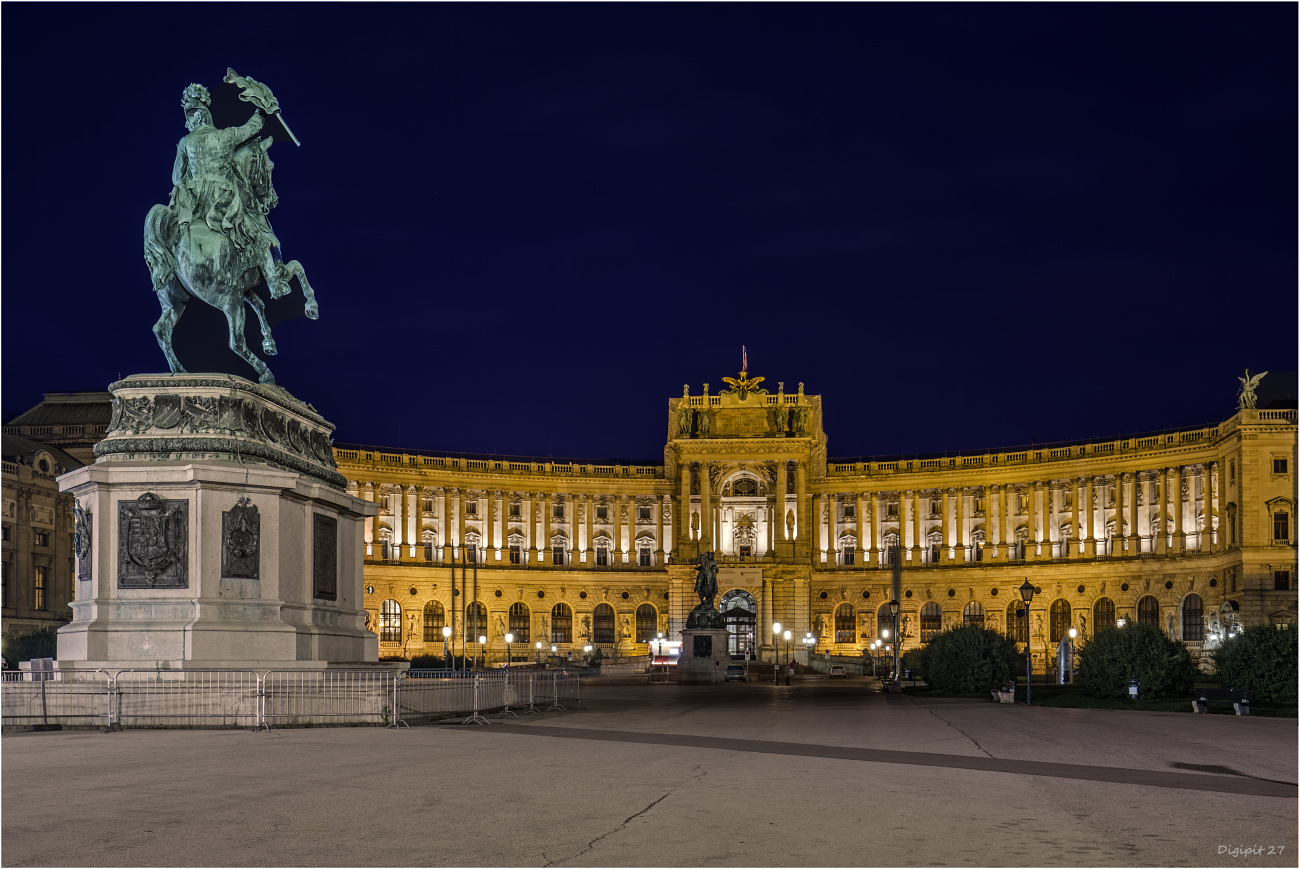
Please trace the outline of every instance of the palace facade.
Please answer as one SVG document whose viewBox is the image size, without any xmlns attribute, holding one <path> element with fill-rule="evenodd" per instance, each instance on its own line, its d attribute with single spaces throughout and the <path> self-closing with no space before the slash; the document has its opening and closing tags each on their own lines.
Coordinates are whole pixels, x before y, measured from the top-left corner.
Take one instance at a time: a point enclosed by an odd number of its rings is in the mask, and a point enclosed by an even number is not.
<svg viewBox="0 0 1300 869">
<path fill-rule="evenodd" d="M 1244 409 L 1217 426 L 1107 441 L 908 459 L 828 460 L 821 396 L 757 390 L 744 372 L 731 390 L 669 399 L 666 440 L 663 465 L 605 465 L 336 447 L 336 459 L 352 493 L 381 505 L 365 531 L 366 607 L 383 655 L 443 654 L 445 626 L 458 652 L 485 636 L 487 660 L 504 660 L 506 633 L 514 634 L 513 658 L 527 660 L 597 646 L 606 656 L 647 655 L 660 637 L 675 641 L 697 601 L 692 587 L 699 552 L 714 551 L 719 565 L 719 602 L 732 632 L 732 654 L 773 659 L 778 622 L 799 654 L 861 656 L 889 626 L 890 550 L 902 553 L 901 640 L 905 651 L 955 623 L 979 622 L 1027 641 L 1039 669 L 1049 664 L 1059 638 L 1073 626 L 1084 640 L 1098 627 L 1124 618 L 1154 623 L 1200 654 L 1235 624 L 1294 621 L 1297 610 L 1296 487 L 1297 411 Z M 1039 589 L 1026 621 L 1017 588 L 1027 578 Z"/>
</svg>

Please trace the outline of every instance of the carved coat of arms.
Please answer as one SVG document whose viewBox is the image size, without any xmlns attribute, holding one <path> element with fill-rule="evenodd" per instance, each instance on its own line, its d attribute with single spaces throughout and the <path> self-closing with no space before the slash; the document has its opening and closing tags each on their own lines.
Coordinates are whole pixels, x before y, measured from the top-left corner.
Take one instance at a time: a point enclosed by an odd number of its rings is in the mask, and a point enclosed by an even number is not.
<svg viewBox="0 0 1300 869">
<path fill-rule="evenodd" d="M 118 588 L 188 588 L 187 542 L 188 524 L 188 500 L 165 500 L 153 493 L 146 493 L 133 501 L 119 501 Z"/>
<path fill-rule="evenodd" d="M 260 555 L 260 515 L 257 507 L 247 498 L 241 498 L 232 509 L 222 513 L 222 577 L 227 578 L 239 578 L 258 579 Z"/>
</svg>

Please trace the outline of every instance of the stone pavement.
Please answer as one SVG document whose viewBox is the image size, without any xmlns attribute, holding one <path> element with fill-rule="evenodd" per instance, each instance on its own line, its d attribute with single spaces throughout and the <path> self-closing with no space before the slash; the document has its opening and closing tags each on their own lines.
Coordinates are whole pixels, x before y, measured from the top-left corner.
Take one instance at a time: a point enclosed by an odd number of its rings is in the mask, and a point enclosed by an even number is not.
<svg viewBox="0 0 1300 869">
<path fill-rule="evenodd" d="M 689 686 L 596 682 L 583 687 L 586 709 L 473 728 L 442 724 L 397 731 L 374 728 L 313 728 L 272 732 L 139 730 L 107 735 L 91 731 L 4 734 L 1 839 L 5 865 L 653 866 L 1028 865 L 1297 865 L 1297 721 L 1217 715 L 1014 707 L 970 700 L 921 700 L 879 693 L 870 680 Z"/>
</svg>

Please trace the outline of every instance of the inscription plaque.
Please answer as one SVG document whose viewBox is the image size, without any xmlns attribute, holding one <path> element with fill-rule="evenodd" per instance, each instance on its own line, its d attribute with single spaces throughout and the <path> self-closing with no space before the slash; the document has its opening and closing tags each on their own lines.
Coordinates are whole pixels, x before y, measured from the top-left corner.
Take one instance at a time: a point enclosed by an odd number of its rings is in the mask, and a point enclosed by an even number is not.
<svg viewBox="0 0 1300 869">
<path fill-rule="evenodd" d="M 693 638 L 693 651 L 695 657 L 704 658 L 708 658 L 712 656 L 713 649 L 712 648 L 713 637 L 710 635 L 698 635 Z"/>
<path fill-rule="evenodd" d="M 257 507 L 247 498 L 241 498 L 232 510 L 222 512 L 222 577 L 227 578 L 238 578 L 259 579 L 260 551 L 260 515 Z"/>
<path fill-rule="evenodd" d="M 313 514 L 313 597 L 317 599 L 330 600 L 337 600 L 337 522 L 335 518 L 319 514 Z"/>
<path fill-rule="evenodd" d="M 156 588 L 188 588 L 187 536 L 188 532 L 188 500 L 165 500 L 153 493 L 146 493 L 132 501 L 119 501 L 118 569 L 118 587 L 125 589 Z"/>
</svg>

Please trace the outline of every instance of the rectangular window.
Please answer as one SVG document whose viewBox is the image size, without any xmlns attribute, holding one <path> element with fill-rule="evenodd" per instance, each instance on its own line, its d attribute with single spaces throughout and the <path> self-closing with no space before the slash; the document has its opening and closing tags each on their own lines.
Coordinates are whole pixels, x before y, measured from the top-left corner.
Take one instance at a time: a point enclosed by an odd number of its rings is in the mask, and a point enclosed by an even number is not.
<svg viewBox="0 0 1300 869">
<path fill-rule="evenodd" d="M 843 515 L 845 520 L 852 520 L 856 518 L 856 505 L 850 504 L 845 504 Z"/>
<path fill-rule="evenodd" d="M 41 531 L 36 531 L 34 534 L 34 544 L 38 546 L 49 546 L 50 542 L 50 536 L 49 532 Z"/>
<path fill-rule="evenodd" d="M 596 548 L 596 564 L 599 566 L 606 566 L 609 562 L 608 551 L 607 547 L 600 546 Z"/>
<path fill-rule="evenodd" d="M 652 555 L 652 551 L 648 548 L 643 548 L 639 550 L 639 566 L 652 566 L 653 562 Z"/>
<path fill-rule="evenodd" d="M 37 610 L 43 610 L 47 609 L 47 585 L 49 568 L 45 566 L 35 566 L 34 571 L 34 608 Z"/>
<path fill-rule="evenodd" d="M 466 512 L 466 516 L 470 517 L 474 517 L 478 515 L 478 506 L 477 502 L 472 501 L 465 503 Z"/>
<path fill-rule="evenodd" d="M 564 519 L 564 506 L 562 505 L 558 504 L 553 506 L 553 518 L 560 519 Z"/>
<path fill-rule="evenodd" d="M 886 515 L 889 517 L 897 517 L 899 506 L 897 502 L 892 502 L 887 505 L 887 510 Z"/>
<path fill-rule="evenodd" d="M 466 544 L 465 549 L 465 562 L 472 564 L 477 563 L 477 546 L 474 544 Z"/>
<path fill-rule="evenodd" d="M 752 553 L 752 547 L 748 544 L 739 544 L 738 549 L 738 553 L 740 556 L 749 557 Z"/>
<path fill-rule="evenodd" d="M 1289 539 L 1289 514 L 1284 512 L 1274 513 L 1273 519 L 1274 521 L 1274 540 L 1285 540 Z"/>
<path fill-rule="evenodd" d="M 608 506 L 596 506 L 596 519 L 600 521 L 608 521 Z"/>
<path fill-rule="evenodd" d="M 1229 465 L 1229 481 L 1235 481 L 1235 461 L 1230 460 Z"/>
<path fill-rule="evenodd" d="M 424 559 L 427 561 L 432 561 L 434 557 L 433 552 L 434 548 L 432 543 L 426 543 L 424 546 Z"/>
<path fill-rule="evenodd" d="M 637 514 L 638 521 L 649 521 L 651 518 L 651 508 L 647 506 L 643 507 L 638 507 L 638 516 Z"/>
<path fill-rule="evenodd" d="M 1 527 L 0 534 L 0 540 L 7 542 L 12 541 L 12 526 L 5 524 Z"/>
<path fill-rule="evenodd" d="M 1287 459 L 1283 458 L 1281 459 L 1273 459 L 1273 473 L 1278 474 L 1287 474 Z"/>
<path fill-rule="evenodd" d="M 421 508 L 423 512 L 428 513 L 434 512 L 433 499 L 422 499 L 421 504 Z"/>
<path fill-rule="evenodd" d="M 855 550 L 846 548 L 843 552 L 843 564 L 847 566 L 853 566 L 855 563 Z"/>
<path fill-rule="evenodd" d="M 10 607 L 10 590 L 12 575 L 12 564 L 6 560 L 0 567 L 0 599 L 0 605 L 6 608 Z"/>
<path fill-rule="evenodd" d="M 1290 574 L 1289 570 L 1278 570 L 1274 572 L 1274 590 L 1286 591 L 1290 589 Z"/>
<path fill-rule="evenodd" d="M 552 549 L 553 565 L 564 565 L 564 547 L 556 545 Z"/>
<path fill-rule="evenodd" d="M 509 547 L 509 564 L 521 564 L 521 545 L 512 543 Z"/>
<path fill-rule="evenodd" d="M 509 516 L 512 518 L 519 518 L 521 515 L 521 504 L 517 503 L 511 503 L 509 507 Z"/>
</svg>

